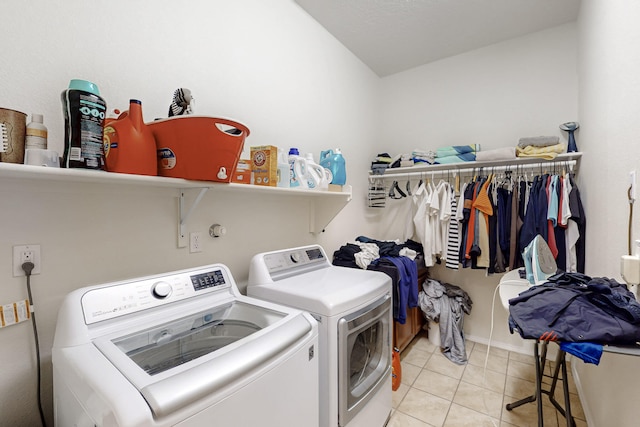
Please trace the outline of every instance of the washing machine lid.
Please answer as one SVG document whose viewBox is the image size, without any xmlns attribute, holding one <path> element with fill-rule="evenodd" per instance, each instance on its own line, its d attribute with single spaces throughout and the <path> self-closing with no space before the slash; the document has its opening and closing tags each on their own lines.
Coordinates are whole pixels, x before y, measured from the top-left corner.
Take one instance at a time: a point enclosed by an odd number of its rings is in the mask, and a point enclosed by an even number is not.
<svg viewBox="0 0 640 427">
<path fill-rule="evenodd" d="M 94 340 L 94 344 L 99 350 L 142 394 L 156 417 L 166 416 L 215 392 L 225 389 L 278 356 L 314 331 L 313 320 L 300 311 L 291 312 L 275 310 L 236 300 L 229 303 L 124 335 L 120 332 Z"/>
<path fill-rule="evenodd" d="M 59 312 L 53 351 L 58 358 L 66 358 L 76 364 L 79 371 L 100 375 L 94 368 L 106 363 L 122 375 L 144 398 L 157 418 L 170 414 L 216 392 L 230 389 L 247 380 L 251 373 L 285 353 L 293 346 L 317 334 L 317 322 L 309 315 L 299 310 L 247 297 L 239 293 L 227 267 L 219 263 L 207 266 L 83 288 L 71 292 L 65 298 Z"/>
<path fill-rule="evenodd" d="M 297 308 L 321 315 L 328 316 L 343 314 L 384 294 L 391 291 L 391 279 L 385 274 L 380 272 L 335 266 L 328 267 L 306 272 L 265 283 L 250 283 L 247 288 L 248 295 Z"/>
</svg>

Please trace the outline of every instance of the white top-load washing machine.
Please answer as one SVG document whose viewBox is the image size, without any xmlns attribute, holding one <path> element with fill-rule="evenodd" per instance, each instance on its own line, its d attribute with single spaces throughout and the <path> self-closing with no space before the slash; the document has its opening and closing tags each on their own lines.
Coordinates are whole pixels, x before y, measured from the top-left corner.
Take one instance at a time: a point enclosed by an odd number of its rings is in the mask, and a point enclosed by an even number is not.
<svg viewBox="0 0 640 427">
<path fill-rule="evenodd" d="M 308 313 L 241 295 L 228 269 L 219 263 L 207 266 L 79 289 L 68 294 L 60 309 L 52 354 L 54 385 L 54 412 L 56 425 L 61 427 L 74 426 L 223 426 L 246 427 L 318 426 L 318 324 Z"/>
<path fill-rule="evenodd" d="M 247 293 L 251 296 L 305 310 L 311 313 L 319 322 L 320 394 L 320 427 L 381 427 L 387 425 L 392 405 L 391 367 L 392 295 L 391 280 L 385 273 L 333 266 L 329 261 L 322 247 L 315 245 L 258 254 L 251 261 Z"/>
</svg>

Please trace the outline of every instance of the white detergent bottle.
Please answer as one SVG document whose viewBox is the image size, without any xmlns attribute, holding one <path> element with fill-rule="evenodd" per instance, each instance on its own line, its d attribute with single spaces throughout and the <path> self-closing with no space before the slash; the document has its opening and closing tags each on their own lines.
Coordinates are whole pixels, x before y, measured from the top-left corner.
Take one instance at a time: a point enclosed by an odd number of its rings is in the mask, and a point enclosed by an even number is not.
<svg viewBox="0 0 640 427">
<path fill-rule="evenodd" d="M 287 157 L 286 158 L 285 153 L 282 149 L 278 148 L 277 174 L 278 179 L 277 186 L 283 188 L 289 188 L 291 179 L 290 172 L 290 168 Z"/>
<path fill-rule="evenodd" d="M 310 188 L 317 190 L 322 190 L 328 188 L 328 182 L 325 182 L 326 180 L 325 172 L 323 167 L 316 163 L 314 157 L 312 153 L 307 153 L 305 157 L 307 161 L 307 178 Z"/>
<path fill-rule="evenodd" d="M 309 187 L 305 179 L 300 178 L 306 174 L 306 160 L 300 156 L 297 148 L 290 148 L 288 159 L 290 180 L 290 188 L 301 188 L 305 189 Z"/>
<path fill-rule="evenodd" d="M 309 187 L 312 188 L 312 180 L 313 182 L 313 188 L 319 190 L 328 190 L 328 185 L 331 180 L 328 175 L 330 172 L 320 165 L 315 162 L 314 158 L 312 153 L 308 153 L 306 156 L 308 171 L 308 175 Z"/>
<path fill-rule="evenodd" d="M 294 173 L 300 184 L 300 188 L 315 190 L 317 186 L 317 182 L 313 178 L 310 171 L 308 161 L 305 157 L 299 156 L 294 162 Z"/>
</svg>

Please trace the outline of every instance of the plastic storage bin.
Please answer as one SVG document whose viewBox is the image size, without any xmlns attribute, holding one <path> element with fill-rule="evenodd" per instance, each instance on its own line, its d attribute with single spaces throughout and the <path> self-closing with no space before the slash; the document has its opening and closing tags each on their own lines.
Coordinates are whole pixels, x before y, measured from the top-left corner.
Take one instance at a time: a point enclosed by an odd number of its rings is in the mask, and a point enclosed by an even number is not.
<svg viewBox="0 0 640 427">
<path fill-rule="evenodd" d="M 148 123 L 155 137 L 158 156 L 158 175 L 167 177 L 224 182 L 230 182 L 243 149 L 245 139 L 250 133 L 249 129 L 242 124 L 228 119 L 203 116 L 193 116 L 177 116 Z"/>
</svg>

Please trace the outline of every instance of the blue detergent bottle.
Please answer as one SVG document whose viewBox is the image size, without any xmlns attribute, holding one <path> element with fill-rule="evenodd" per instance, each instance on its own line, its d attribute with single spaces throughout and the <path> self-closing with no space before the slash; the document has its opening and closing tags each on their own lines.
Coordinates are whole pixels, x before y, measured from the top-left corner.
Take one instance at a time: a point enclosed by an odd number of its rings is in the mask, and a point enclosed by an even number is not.
<svg viewBox="0 0 640 427">
<path fill-rule="evenodd" d="M 346 167 L 345 160 L 341 153 L 340 149 L 336 148 L 335 151 L 330 149 L 329 150 L 321 151 L 320 158 L 320 165 L 331 171 L 333 178 L 330 184 L 341 185 L 345 185 L 346 181 Z"/>
</svg>

